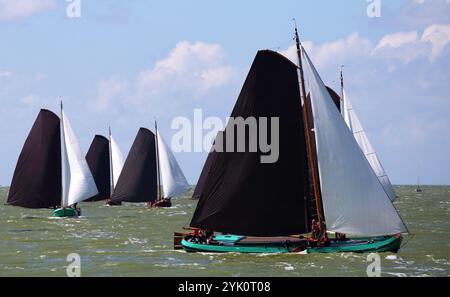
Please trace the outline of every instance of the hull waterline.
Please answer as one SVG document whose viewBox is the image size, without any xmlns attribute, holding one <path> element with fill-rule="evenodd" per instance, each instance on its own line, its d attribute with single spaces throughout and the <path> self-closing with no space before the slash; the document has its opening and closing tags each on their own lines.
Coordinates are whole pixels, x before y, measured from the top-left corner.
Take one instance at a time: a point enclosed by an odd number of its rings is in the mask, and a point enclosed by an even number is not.
<svg viewBox="0 0 450 297">
<path fill-rule="evenodd" d="M 71 208 L 60 208 L 53 210 L 52 215 L 53 213 L 53 217 L 77 217 L 79 216 L 79 212 L 75 209 Z"/>
<path fill-rule="evenodd" d="M 389 236 L 371 238 L 357 239 L 350 239 L 343 241 L 338 241 L 332 240 L 329 246 L 319 247 L 313 247 L 305 246 L 305 243 L 284 241 L 273 243 L 249 245 L 242 245 L 238 243 L 244 236 L 229 236 L 230 240 L 219 240 L 213 244 L 199 243 L 193 242 L 189 236 L 185 237 L 181 242 L 182 248 L 189 252 L 211 252 L 224 253 L 228 252 L 243 253 L 291 253 L 295 252 L 314 253 L 333 253 L 352 252 L 356 253 L 379 252 L 392 252 L 396 253 L 399 249 L 403 238 L 399 235 Z"/>
</svg>

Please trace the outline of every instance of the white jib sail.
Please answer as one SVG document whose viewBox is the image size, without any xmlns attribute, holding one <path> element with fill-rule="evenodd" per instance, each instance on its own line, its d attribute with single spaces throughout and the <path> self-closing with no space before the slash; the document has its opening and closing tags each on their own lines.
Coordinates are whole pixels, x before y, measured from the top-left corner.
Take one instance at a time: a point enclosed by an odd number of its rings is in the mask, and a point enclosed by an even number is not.
<svg viewBox="0 0 450 297">
<path fill-rule="evenodd" d="M 78 141 L 72 129 L 66 114 L 62 111 L 63 121 L 63 125 L 61 141 L 62 165 L 62 192 L 63 196 L 62 203 L 62 207 L 67 207 L 75 203 L 77 203 L 92 197 L 98 194 L 98 190 L 91 172 L 85 159 L 84 155 L 81 151 Z"/>
<path fill-rule="evenodd" d="M 305 51 L 303 49 L 303 57 L 306 74 L 309 82 L 314 122 L 319 172 L 325 219 L 328 230 L 356 236 L 374 236 L 394 234 L 407 232 L 407 229 L 359 146 L 346 124 L 342 116 L 336 108 L 321 79 Z"/>
<path fill-rule="evenodd" d="M 111 144 L 111 152 L 113 179 L 113 187 L 115 188 L 121 172 L 124 165 L 124 158 L 115 140 L 111 134 L 110 138 Z"/>
<path fill-rule="evenodd" d="M 366 157 L 373 170 L 381 183 L 385 191 L 391 200 L 392 201 L 396 200 L 395 193 L 392 185 L 380 161 L 376 152 L 371 144 L 351 103 L 344 89 L 343 93 L 344 101 L 343 108 L 344 118 L 350 130 L 353 134 L 362 151 Z"/>
<path fill-rule="evenodd" d="M 174 197 L 179 195 L 187 191 L 189 187 L 189 185 L 180 167 L 173 154 L 163 139 L 158 130 L 157 134 L 160 172 L 162 181 L 162 185 L 165 198 Z"/>
</svg>

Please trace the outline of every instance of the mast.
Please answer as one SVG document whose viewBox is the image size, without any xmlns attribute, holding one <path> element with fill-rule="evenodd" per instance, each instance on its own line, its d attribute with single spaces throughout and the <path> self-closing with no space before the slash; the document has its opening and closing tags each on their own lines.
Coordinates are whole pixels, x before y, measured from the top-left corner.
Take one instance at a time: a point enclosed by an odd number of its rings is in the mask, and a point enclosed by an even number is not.
<svg viewBox="0 0 450 297">
<path fill-rule="evenodd" d="M 303 113 L 306 138 L 307 146 L 308 158 L 311 176 L 312 177 L 313 189 L 319 226 L 322 233 L 326 232 L 322 211 L 322 202 L 319 193 L 319 184 L 316 163 L 315 165 L 314 158 L 315 157 L 317 161 L 317 154 L 312 142 L 311 135 L 312 120 L 309 116 L 311 108 L 310 103 L 307 99 L 305 85 L 304 74 L 302 65 L 301 50 L 301 45 L 297 29 L 297 25 L 295 25 L 295 37 L 297 52 L 299 66 L 300 76 L 301 97 L 303 100 Z"/>
<path fill-rule="evenodd" d="M 110 163 L 111 181 L 111 196 L 114 189 L 114 177 L 113 166 L 112 151 L 112 147 L 111 138 L 112 134 L 111 132 L 111 128 L 109 125 L 109 155 Z"/>
<path fill-rule="evenodd" d="M 155 119 L 155 129 L 156 147 L 156 154 L 157 180 L 157 199 L 160 200 L 162 199 L 161 190 L 160 170 L 159 154 L 158 135 L 157 121 Z"/>
<path fill-rule="evenodd" d="M 61 132 L 60 146 L 64 140 L 65 135 L 64 130 L 64 126 L 63 107 L 63 102 L 61 98 L 60 103 L 60 108 L 61 124 L 61 128 L 62 134 Z M 62 175 L 64 174 L 61 174 L 61 207 L 64 208 L 64 192 L 65 192 L 63 179 L 66 178 Z M 61 170 L 62 172 L 62 167 L 64 163 L 65 159 L 64 161 L 63 154 L 66 153 L 62 151 L 64 150 L 61 150 Z"/>
</svg>

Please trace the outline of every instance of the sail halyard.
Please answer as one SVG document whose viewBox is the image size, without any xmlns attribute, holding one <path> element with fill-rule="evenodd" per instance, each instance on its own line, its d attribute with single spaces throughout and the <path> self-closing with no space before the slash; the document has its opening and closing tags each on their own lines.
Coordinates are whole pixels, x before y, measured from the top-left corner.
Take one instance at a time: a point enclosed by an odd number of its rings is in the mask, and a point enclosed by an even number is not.
<svg viewBox="0 0 450 297">
<path fill-rule="evenodd" d="M 113 192 L 115 187 L 114 170 L 113 162 L 113 158 L 112 153 L 113 155 L 112 146 L 112 137 L 111 128 L 109 125 L 109 160 L 110 164 L 111 184 L 111 195 Z"/>
<path fill-rule="evenodd" d="M 158 130 L 157 126 L 157 122 L 155 119 L 155 131 L 156 155 L 156 161 L 157 181 L 157 189 L 158 197 L 157 199 L 158 201 L 162 199 L 161 186 L 161 181 L 160 162 L 159 147 Z"/>
<path fill-rule="evenodd" d="M 326 228 L 324 220 L 324 216 L 322 212 L 322 204 L 319 186 L 318 187 L 319 181 L 319 175 L 316 171 L 317 167 L 314 161 L 314 154 L 317 161 L 317 155 L 315 149 L 312 144 L 311 133 L 311 120 L 309 116 L 309 110 L 311 110 L 310 102 L 311 101 L 307 100 L 304 76 L 301 54 L 302 47 L 300 41 L 298 33 L 297 26 L 295 28 L 295 38 L 297 51 L 298 61 L 298 66 L 300 74 L 300 83 L 301 97 L 303 101 L 303 112 L 305 133 L 307 145 L 308 158 L 308 162 L 309 166 L 310 176 L 312 180 L 313 187 L 313 193 L 315 200 L 317 216 L 320 229 L 322 233 L 326 233 Z"/>
<path fill-rule="evenodd" d="M 328 93 L 321 79 L 304 49 L 301 54 L 305 62 L 309 81 L 316 139 L 316 148 L 318 155 L 318 164 L 324 208 L 329 230 L 355 236 L 374 236 L 387 235 L 407 232 L 407 228 L 383 188 L 377 177 L 339 112 L 332 105 Z"/>
<path fill-rule="evenodd" d="M 63 111 L 63 103 L 61 99 L 60 106 L 60 118 L 61 122 L 60 126 L 61 128 L 61 163 L 61 173 L 62 171 L 61 178 L 61 207 L 64 208 L 68 207 L 67 200 L 67 195 L 66 190 L 68 186 L 68 176 L 67 178 L 68 171 L 67 169 L 68 165 L 67 154 L 65 142 L 64 116 Z"/>
</svg>

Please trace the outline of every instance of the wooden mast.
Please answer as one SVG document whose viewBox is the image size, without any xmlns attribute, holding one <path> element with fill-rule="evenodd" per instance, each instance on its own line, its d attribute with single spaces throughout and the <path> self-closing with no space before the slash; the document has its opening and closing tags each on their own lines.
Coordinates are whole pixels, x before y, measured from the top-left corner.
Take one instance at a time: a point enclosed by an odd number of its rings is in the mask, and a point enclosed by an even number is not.
<svg viewBox="0 0 450 297">
<path fill-rule="evenodd" d="M 61 126 L 61 132 L 62 130 L 61 136 L 64 136 L 64 127 L 63 108 L 63 103 L 61 98 L 60 103 L 60 108 Z M 65 209 L 64 204 L 64 189 L 63 176 L 61 173 L 61 208 Z M 61 151 L 61 161 L 64 162 L 62 149 Z M 60 141 L 60 147 L 64 139 L 61 138 Z M 61 171 L 62 169 L 62 163 L 61 165 Z"/>
<path fill-rule="evenodd" d="M 111 128 L 109 125 L 109 156 L 110 164 L 111 182 L 111 191 L 110 195 L 111 197 L 114 190 L 114 178 L 113 165 L 112 148 L 111 135 L 112 137 Z"/>
<path fill-rule="evenodd" d="M 303 101 L 303 112 L 305 131 L 307 146 L 308 158 L 310 171 L 310 175 L 312 178 L 313 188 L 313 192 L 315 200 L 318 223 L 322 234 L 325 234 L 326 230 L 323 217 L 322 210 L 322 202 L 319 193 L 320 193 L 317 169 L 315 162 L 316 151 L 313 145 L 311 135 L 312 119 L 309 117 L 311 108 L 310 101 L 307 100 L 305 85 L 304 74 L 302 65 L 302 61 L 301 52 L 302 48 L 299 37 L 297 27 L 295 24 L 295 37 L 299 67 L 300 77 L 301 96 Z"/>
<path fill-rule="evenodd" d="M 156 155 L 157 173 L 157 186 L 158 200 L 162 200 L 161 189 L 160 172 L 159 155 L 158 136 L 158 133 L 157 122 L 155 119 L 155 132 L 156 150 Z"/>
</svg>

